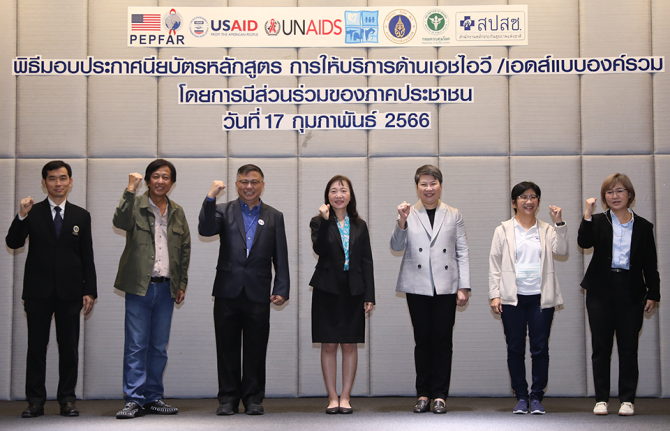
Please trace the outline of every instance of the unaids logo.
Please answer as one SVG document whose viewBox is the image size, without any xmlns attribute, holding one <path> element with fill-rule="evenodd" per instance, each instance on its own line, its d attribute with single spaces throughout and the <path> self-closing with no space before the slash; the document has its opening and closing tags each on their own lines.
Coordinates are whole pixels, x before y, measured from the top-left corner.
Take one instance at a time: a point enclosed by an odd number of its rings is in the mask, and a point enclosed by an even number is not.
<svg viewBox="0 0 670 431">
<path fill-rule="evenodd" d="M 391 42 L 398 44 L 403 44 L 408 42 L 415 36 L 417 29 L 417 25 L 416 20 L 410 12 L 402 9 L 398 9 L 393 11 L 386 16 L 383 26 L 383 29 L 386 36 Z"/>
<path fill-rule="evenodd" d="M 264 27 L 267 35 L 272 36 L 277 36 L 281 29 L 280 22 L 274 19 L 272 19 L 268 21 L 267 20 Z"/>
</svg>

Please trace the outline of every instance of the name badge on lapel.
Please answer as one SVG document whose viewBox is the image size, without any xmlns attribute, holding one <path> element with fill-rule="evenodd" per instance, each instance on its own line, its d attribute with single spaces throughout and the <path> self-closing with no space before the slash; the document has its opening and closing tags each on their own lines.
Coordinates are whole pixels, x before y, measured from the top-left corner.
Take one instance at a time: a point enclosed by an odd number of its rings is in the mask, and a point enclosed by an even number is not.
<svg viewBox="0 0 670 431">
<path fill-rule="evenodd" d="M 79 233 L 79 228 L 76 224 L 73 228 L 73 233 L 71 234 L 75 235 L 78 235 Z"/>
<path fill-rule="evenodd" d="M 264 220 L 260 219 L 259 218 L 258 223 L 259 225 L 263 226 L 264 224 Z"/>
</svg>

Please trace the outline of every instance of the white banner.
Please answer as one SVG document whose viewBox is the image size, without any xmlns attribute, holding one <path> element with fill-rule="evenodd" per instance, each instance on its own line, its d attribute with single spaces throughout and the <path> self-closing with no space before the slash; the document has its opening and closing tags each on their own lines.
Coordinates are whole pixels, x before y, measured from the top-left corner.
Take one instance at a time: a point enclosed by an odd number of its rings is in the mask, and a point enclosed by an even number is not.
<svg viewBox="0 0 670 431">
<path fill-rule="evenodd" d="M 528 44 L 528 28 L 527 5 L 496 5 L 492 6 L 451 6 L 429 7 L 421 6 L 364 8 L 348 7 L 199 7 L 128 7 L 128 46 L 133 47 L 379 47 L 402 46 L 512 46 Z"/>
</svg>

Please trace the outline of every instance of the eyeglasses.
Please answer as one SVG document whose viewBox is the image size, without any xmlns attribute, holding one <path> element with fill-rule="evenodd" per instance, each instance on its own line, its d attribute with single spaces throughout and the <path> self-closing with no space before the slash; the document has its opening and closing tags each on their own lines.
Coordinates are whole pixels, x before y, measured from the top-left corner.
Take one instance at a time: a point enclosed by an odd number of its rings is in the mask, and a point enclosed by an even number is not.
<svg viewBox="0 0 670 431">
<path fill-rule="evenodd" d="M 519 199 L 523 201 L 534 201 L 539 199 L 539 197 L 540 196 L 532 194 L 534 195 L 522 195 L 518 196 Z"/>
<path fill-rule="evenodd" d="M 262 183 L 260 182 L 262 181 L 254 180 L 239 180 L 241 181 L 237 181 L 237 182 L 245 187 L 249 185 L 250 185 L 253 187 L 255 187 Z"/>
<path fill-rule="evenodd" d="M 628 189 L 623 188 L 620 188 L 616 189 L 607 190 L 605 194 L 609 197 L 616 196 L 614 195 L 618 196 L 622 195 Z"/>
</svg>

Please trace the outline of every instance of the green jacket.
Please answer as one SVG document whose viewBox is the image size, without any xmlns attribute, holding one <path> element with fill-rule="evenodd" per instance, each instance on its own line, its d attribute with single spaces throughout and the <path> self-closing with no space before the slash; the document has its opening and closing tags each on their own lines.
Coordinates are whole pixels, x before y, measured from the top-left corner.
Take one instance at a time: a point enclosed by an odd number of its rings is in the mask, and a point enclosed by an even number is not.
<svg viewBox="0 0 670 431">
<path fill-rule="evenodd" d="M 154 264 L 155 245 L 154 240 L 154 230 L 155 216 L 150 206 L 148 190 L 142 195 L 136 197 L 134 193 L 125 190 L 113 217 L 113 226 L 126 231 L 126 245 L 119 262 L 119 266 L 114 286 L 121 291 L 145 297 L 149 285 Z M 189 227 L 182 207 L 168 199 L 168 221 L 167 228 L 171 294 L 174 299 L 178 290 L 186 290 L 191 247 Z"/>
</svg>

